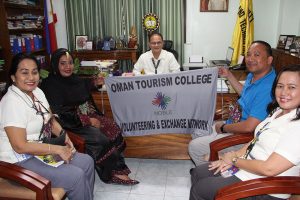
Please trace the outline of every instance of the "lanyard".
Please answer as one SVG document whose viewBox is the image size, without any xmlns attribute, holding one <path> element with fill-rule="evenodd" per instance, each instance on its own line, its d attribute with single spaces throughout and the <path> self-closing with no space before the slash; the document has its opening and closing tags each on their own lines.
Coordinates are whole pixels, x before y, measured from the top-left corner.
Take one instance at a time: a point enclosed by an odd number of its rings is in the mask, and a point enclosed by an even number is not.
<svg viewBox="0 0 300 200">
<path fill-rule="evenodd" d="M 156 65 L 153 57 L 152 59 L 152 62 L 154 66 L 155 70 L 155 74 L 157 74 L 157 69 L 160 63 L 160 61 L 159 59 Z"/>
<path fill-rule="evenodd" d="M 267 122 L 264 126 L 260 128 L 258 132 L 257 131 L 256 135 L 251 141 L 249 145 L 246 150 L 246 152 L 243 157 L 245 159 L 247 158 L 253 148 L 255 144 L 258 140 L 260 135 L 262 135 L 260 134 L 268 129 L 267 126 L 268 126 L 270 122 Z"/>
</svg>

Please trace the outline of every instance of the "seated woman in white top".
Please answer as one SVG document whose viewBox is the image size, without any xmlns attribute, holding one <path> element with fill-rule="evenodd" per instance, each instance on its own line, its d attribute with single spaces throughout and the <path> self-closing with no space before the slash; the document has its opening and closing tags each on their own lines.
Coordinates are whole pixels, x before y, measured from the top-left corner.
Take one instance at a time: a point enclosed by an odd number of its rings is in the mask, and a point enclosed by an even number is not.
<svg viewBox="0 0 300 200">
<path fill-rule="evenodd" d="M 0 160 L 18 165 L 22 167 L 30 170 L 42 176 L 51 181 L 51 186 L 64 188 L 69 200 L 89 200 L 93 199 L 94 176 L 94 160 L 88 155 L 75 152 L 74 147 L 68 136 L 62 137 L 61 145 L 42 143 L 44 130 L 46 129 L 58 136 L 62 133 L 64 136 L 63 130 L 53 117 L 51 123 L 47 123 L 51 117 L 48 102 L 43 92 L 37 87 L 39 83 L 39 70 L 37 60 L 33 57 L 21 53 L 14 56 L 12 62 L 9 72 L 9 80 L 6 86 L 5 94 L 0 102 Z M 34 156 L 40 155 L 58 155 L 65 163 L 57 167 L 49 166 L 45 160 L 41 161 Z"/>
<path fill-rule="evenodd" d="M 222 156 L 220 160 L 201 165 L 191 170 L 192 180 L 192 186 L 190 194 L 190 200 L 214 199 L 218 189 L 230 184 L 242 181 L 250 180 L 262 177 L 277 176 L 299 176 L 300 164 L 300 144 L 299 146 L 300 137 L 300 65 L 294 65 L 282 69 L 275 80 L 273 86 L 272 92 L 274 99 L 268 106 L 269 116 L 256 127 L 254 139 L 239 150 L 226 153 Z M 263 195 L 252 197 L 255 199 L 265 200 L 280 199 L 285 199 L 289 198 L 289 194 L 272 194 L 270 195 Z M 235 169 L 229 174 L 227 170 L 234 165 Z M 225 178 L 225 175 L 232 175 Z"/>
<path fill-rule="evenodd" d="M 180 66 L 172 53 L 162 49 L 163 47 L 163 38 L 161 34 L 153 32 L 149 37 L 149 45 L 151 50 L 148 51 L 142 54 L 137 61 L 134 66 L 133 73 L 135 75 L 139 75 L 143 74 L 147 75 L 154 74 L 162 74 L 175 72 L 179 72 L 180 70 Z"/>
</svg>

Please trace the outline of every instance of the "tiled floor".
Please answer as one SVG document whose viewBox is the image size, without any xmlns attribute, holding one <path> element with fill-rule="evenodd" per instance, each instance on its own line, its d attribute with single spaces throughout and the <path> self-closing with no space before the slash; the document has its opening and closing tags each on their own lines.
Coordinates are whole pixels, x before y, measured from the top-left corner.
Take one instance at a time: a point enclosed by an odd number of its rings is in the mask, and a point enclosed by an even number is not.
<svg viewBox="0 0 300 200">
<path fill-rule="evenodd" d="M 189 160 L 167 160 L 145 159 L 126 158 L 126 162 L 132 172 L 129 177 L 139 180 L 141 182 L 134 186 L 126 186 L 106 184 L 101 181 L 97 175 L 96 176 L 94 199 L 97 200 L 189 200 L 189 192 L 191 184 L 189 170 L 193 167 L 193 163 Z"/>
</svg>

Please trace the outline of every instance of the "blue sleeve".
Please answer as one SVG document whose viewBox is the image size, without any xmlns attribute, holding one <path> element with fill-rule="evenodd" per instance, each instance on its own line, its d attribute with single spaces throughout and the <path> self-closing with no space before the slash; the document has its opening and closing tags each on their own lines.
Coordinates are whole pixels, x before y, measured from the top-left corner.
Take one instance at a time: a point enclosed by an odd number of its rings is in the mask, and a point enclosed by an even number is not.
<svg viewBox="0 0 300 200">
<path fill-rule="evenodd" d="M 261 121 L 262 121 L 266 118 L 268 114 L 267 109 L 268 104 L 272 101 L 271 94 L 271 88 L 262 88 L 262 86 L 258 92 L 257 90 L 257 94 L 255 98 L 253 99 L 250 110 L 249 111 L 249 117 L 253 117 L 258 119 Z M 268 91 L 270 92 L 265 92 Z"/>
</svg>

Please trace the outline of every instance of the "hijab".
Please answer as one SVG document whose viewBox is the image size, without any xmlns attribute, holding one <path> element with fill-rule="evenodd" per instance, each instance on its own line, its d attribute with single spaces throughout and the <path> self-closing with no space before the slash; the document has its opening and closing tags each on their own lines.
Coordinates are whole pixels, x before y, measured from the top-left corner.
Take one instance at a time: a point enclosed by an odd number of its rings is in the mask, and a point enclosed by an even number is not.
<svg viewBox="0 0 300 200">
<path fill-rule="evenodd" d="M 44 92 L 51 106 L 74 106 L 79 105 L 90 99 L 90 91 L 89 82 L 84 80 L 80 78 L 74 74 L 68 77 L 64 77 L 60 75 L 59 68 L 59 62 L 60 58 L 64 55 L 72 57 L 70 53 L 67 49 L 61 48 L 53 53 L 51 57 L 51 71 L 48 77 L 42 81 L 41 88 Z"/>
</svg>

